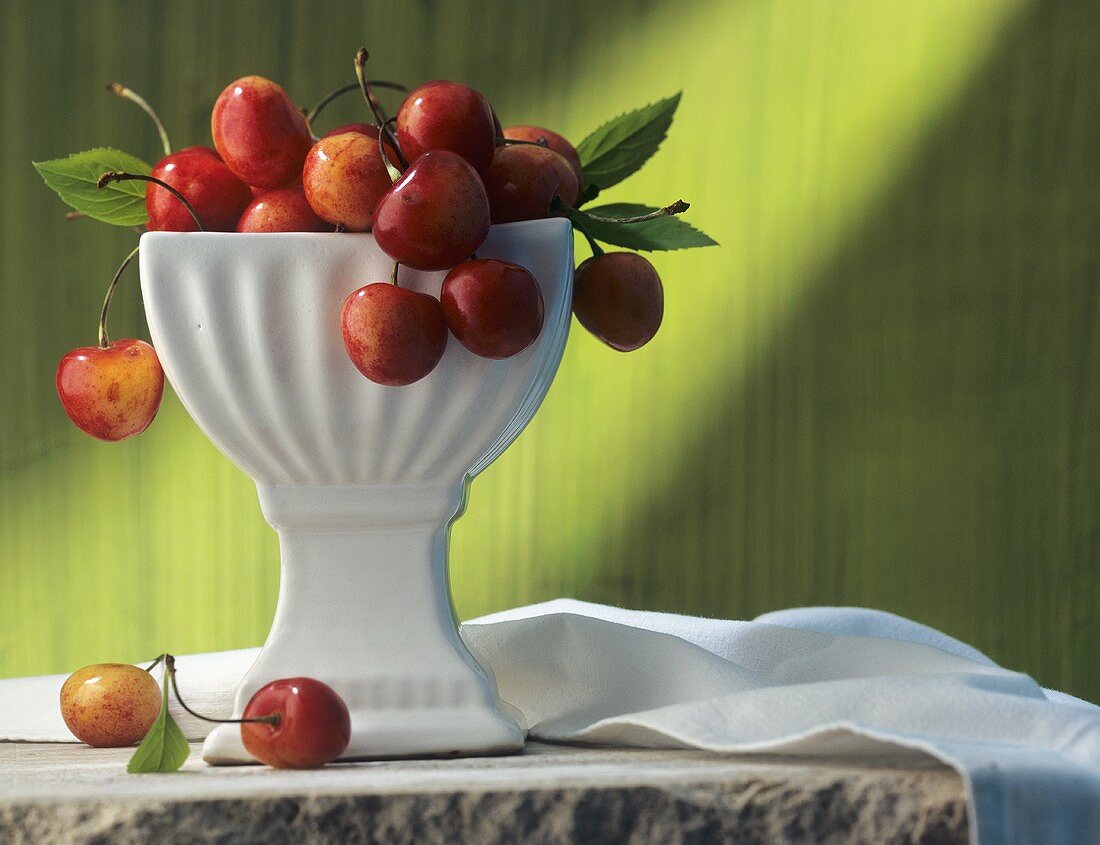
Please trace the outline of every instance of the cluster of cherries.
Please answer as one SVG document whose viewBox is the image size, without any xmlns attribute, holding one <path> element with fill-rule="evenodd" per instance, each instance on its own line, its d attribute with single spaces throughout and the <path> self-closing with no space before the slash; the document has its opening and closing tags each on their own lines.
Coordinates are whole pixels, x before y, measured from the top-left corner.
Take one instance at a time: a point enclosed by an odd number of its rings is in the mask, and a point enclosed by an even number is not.
<svg viewBox="0 0 1100 845">
<path fill-rule="evenodd" d="M 60 706 L 63 721 L 77 739 L 94 747 L 127 747 L 140 742 L 152 728 L 163 708 L 163 696 L 150 671 L 163 661 L 169 683 L 183 709 L 203 721 L 239 724 L 243 746 L 259 761 L 276 768 L 303 769 L 320 767 L 342 755 L 349 744 L 351 731 L 350 716 L 346 703 L 330 686 L 318 680 L 304 677 L 281 679 L 265 684 L 251 697 L 240 719 L 219 719 L 201 715 L 190 708 L 179 695 L 174 657 L 165 653 L 147 669 L 128 664 L 106 663 L 89 665 L 72 673 L 61 687 Z"/>
<path fill-rule="evenodd" d="M 478 255 L 492 224 L 538 219 L 573 211 L 585 187 L 580 158 L 572 144 L 556 132 L 530 124 L 503 128 L 492 106 L 478 91 L 456 82 L 432 81 L 409 92 L 393 120 L 385 116 L 363 73 L 368 54 L 362 49 L 356 57 L 356 75 L 375 122 L 348 124 L 315 138 L 310 123 L 326 102 L 353 86 L 337 90 L 306 116 L 276 83 L 258 76 L 243 77 L 226 87 L 214 104 L 211 120 L 214 147 L 194 146 L 165 154 L 149 175 L 106 172 L 99 184 L 135 179 L 148 181 L 145 197 L 149 231 L 298 232 L 372 232 L 377 245 L 395 262 L 390 280 L 368 284 L 347 296 L 342 311 L 342 336 L 350 360 L 369 379 L 385 386 L 406 386 L 428 375 L 442 359 L 450 334 L 475 355 L 502 360 L 526 350 L 541 334 L 544 305 L 538 282 L 524 266 Z M 59 364 L 55 381 L 64 408 L 77 427 L 105 441 L 121 440 L 144 431 L 158 411 L 163 391 L 163 372 L 153 347 L 137 339 L 110 342 L 105 326 L 111 298 L 134 250 L 112 279 L 100 318 L 99 346 L 74 349 Z M 345 751 L 350 737 L 350 713 L 340 696 L 316 678 L 274 680 L 257 691 L 244 710 L 240 723 L 243 745 L 260 761 L 282 768 L 312 768 L 335 759 Z M 573 309 L 581 323 L 602 341 L 621 352 L 639 348 L 655 335 L 663 316 L 663 286 L 653 266 L 639 254 L 603 251 L 576 268 Z M 75 737 L 93 746 L 131 746 L 149 733 L 165 703 L 149 670 L 124 664 L 96 664 L 74 672 L 61 688 L 61 714 Z M 399 286 L 399 265 L 422 271 L 447 271 L 439 298 Z M 167 138 L 155 113 L 134 93 L 117 85 L 112 90 L 141 104 L 156 122 L 167 151 Z M 162 656 L 179 704 L 199 718 L 179 697 L 172 657 Z"/>
<path fill-rule="evenodd" d="M 375 122 L 343 125 L 316 139 L 309 123 L 331 96 L 306 116 L 278 84 L 258 76 L 243 77 L 228 85 L 214 103 L 211 120 L 214 147 L 194 146 L 166 154 L 148 175 L 107 173 L 100 182 L 145 179 L 149 231 L 322 232 L 326 231 L 373 232 L 376 243 L 395 262 L 391 279 L 362 286 L 347 297 L 342 312 L 342 336 L 350 360 L 370 380 L 388 386 L 408 385 L 428 375 L 442 358 L 450 335 L 476 355 L 498 360 L 518 354 L 535 342 L 543 325 L 543 301 L 538 282 L 524 266 L 476 254 L 493 224 L 542 218 L 573 210 L 585 184 L 578 152 L 568 140 L 547 128 L 525 125 L 504 128 L 486 97 L 458 82 L 434 81 L 410 91 L 392 120 L 386 117 L 363 72 L 368 53 L 361 49 L 356 57 L 357 84 L 333 93 L 360 88 Z M 65 411 L 79 428 L 103 440 L 120 440 L 144 431 L 158 411 L 163 389 L 163 373 L 153 347 L 137 339 L 110 342 L 105 328 L 110 299 L 127 260 L 113 279 L 101 316 L 99 346 L 73 350 L 60 361 L 55 382 Z M 577 268 L 573 308 L 582 325 L 611 347 L 623 351 L 637 349 L 654 336 L 663 318 L 663 292 L 659 277 L 649 261 L 631 252 L 598 253 Z M 401 264 L 420 271 L 448 270 L 438 298 L 400 286 L 398 269 Z M 161 122 L 140 98 L 118 85 L 112 89 L 139 102 L 153 117 L 168 148 Z M 375 82 L 374 86 L 404 88 L 393 83 Z"/>
</svg>

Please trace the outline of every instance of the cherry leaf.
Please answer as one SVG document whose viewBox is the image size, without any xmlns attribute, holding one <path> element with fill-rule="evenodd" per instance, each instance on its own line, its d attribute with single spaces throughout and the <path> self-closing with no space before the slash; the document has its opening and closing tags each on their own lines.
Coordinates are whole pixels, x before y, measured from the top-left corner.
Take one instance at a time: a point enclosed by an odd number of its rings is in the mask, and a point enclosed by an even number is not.
<svg viewBox="0 0 1100 845">
<path fill-rule="evenodd" d="M 616 184 L 641 168 L 657 150 L 667 133 L 682 94 L 677 93 L 658 102 L 619 116 L 602 125 L 583 140 L 576 150 L 581 160 L 586 185 L 604 189 Z"/>
<path fill-rule="evenodd" d="M 146 183 L 137 181 L 113 182 L 101 189 L 97 188 L 98 179 L 106 171 L 127 172 L 148 175 L 151 171 L 150 165 L 127 153 L 112 148 L 98 148 L 70 155 L 66 158 L 32 163 L 47 185 L 55 191 L 68 205 L 91 218 L 115 225 L 128 227 L 144 225 L 148 220 L 145 202 Z"/>
<path fill-rule="evenodd" d="M 644 251 L 661 251 L 693 248 L 717 245 L 716 241 L 678 216 L 663 216 L 651 220 L 633 223 L 617 223 L 584 218 L 580 225 L 596 240 L 630 249 Z M 657 207 L 631 203 L 615 203 L 587 209 L 587 213 L 608 217 L 630 217 L 643 215 L 655 211 Z"/>
<path fill-rule="evenodd" d="M 159 715 L 134 753 L 127 767 L 128 773 L 175 772 L 182 766 L 189 756 L 190 748 L 182 732 L 168 711 L 169 691 L 169 674 L 166 670 L 162 683 L 162 703 Z"/>
</svg>

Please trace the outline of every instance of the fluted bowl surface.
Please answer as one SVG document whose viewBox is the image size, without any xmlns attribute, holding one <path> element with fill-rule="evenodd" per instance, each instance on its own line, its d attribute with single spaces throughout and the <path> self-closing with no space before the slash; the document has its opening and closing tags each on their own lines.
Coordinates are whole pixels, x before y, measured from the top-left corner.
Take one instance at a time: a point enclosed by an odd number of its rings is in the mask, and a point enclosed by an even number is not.
<svg viewBox="0 0 1100 845">
<path fill-rule="evenodd" d="M 140 244 L 141 282 L 150 331 L 170 383 L 193 418 L 218 447 L 262 485 L 364 485 L 453 483 L 486 467 L 515 438 L 537 410 L 559 364 L 569 326 L 573 259 L 571 225 L 562 218 L 494 226 L 477 257 L 505 259 L 527 267 L 539 282 L 545 303 L 545 322 L 538 340 L 523 353 L 501 362 L 476 357 L 450 336 L 443 360 L 430 375 L 409 387 L 382 387 L 364 378 L 347 358 L 341 338 L 340 315 L 346 295 L 366 283 L 389 280 L 392 264 L 368 234 L 309 234 L 145 233 Z M 423 273 L 401 267 L 400 285 L 438 296 L 445 273 Z"/>
</svg>

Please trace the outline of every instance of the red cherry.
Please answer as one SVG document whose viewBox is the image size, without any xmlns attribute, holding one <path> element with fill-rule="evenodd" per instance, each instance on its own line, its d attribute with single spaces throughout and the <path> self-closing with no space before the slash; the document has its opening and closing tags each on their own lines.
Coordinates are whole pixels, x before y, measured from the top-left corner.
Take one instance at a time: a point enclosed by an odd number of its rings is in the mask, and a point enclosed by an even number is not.
<svg viewBox="0 0 1100 845">
<path fill-rule="evenodd" d="M 447 325 L 439 301 L 432 296 L 378 281 L 360 288 L 348 296 L 343 307 L 341 323 L 344 343 L 348 356 L 363 375 L 376 383 L 389 386 L 402 386 L 418 381 L 432 371 L 444 354 L 447 342 Z"/>
<path fill-rule="evenodd" d="M 321 218 L 332 224 L 342 223 L 351 232 L 362 232 L 371 229 L 374 210 L 379 200 L 392 183 L 381 157 L 377 140 L 357 131 L 323 137 L 312 148 L 306 158 L 302 173 L 302 182 L 306 197 L 314 212 Z"/>
<path fill-rule="evenodd" d="M 557 196 L 570 205 L 575 202 L 578 194 L 576 178 L 566 159 L 548 148 L 532 145 L 510 145 L 497 148 L 492 164 L 484 176 L 484 182 L 491 209 L 491 219 L 494 224 L 549 217 L 553 199 Z"/>
<path fill-rule="evenodd" d="M 161 158 L 150 174 L 180 191 L 192 205 L 208 231 L 233 231 L 242 212 L 251 200 L 251 192 L 209 148 L 188 148 Z M 153 231 L 168 231 L 187 232 L 199 230 L 196 223 L 182 202 L 162 187 L 150 182 L 146 188 L 146 206 L 149 217 L 148 228 Z"/>
<path fill-rule="evenodd" d="M 258 76 L 247 76 L 232 82 L 217 98 L 211 115 L 211 129 L 216 149 L 230 170 L 249 185 L 271 188 L 280 186 L 297 179 L 312 141 L 304 116 L 294 105 L 284 90 L 274 82 Z"/>
<path fill-rule="evenodd" d="M 442 285 L 441 302 L 448 326 L 460 343 L 472 352 L 486 358 L 505 359 L 529 347 L 539 335 L 543 323 L 544 307 L 538 283 L 528 270 L 519 265 L 494 259 L 480 259 L 462 262 L 449 272 Z"/>
<path fill-rule="evenodd" d="M 300 677 L 273 681 L 260 688 L 250 699 L 243 713 L 245 719 L 279 716 L 277 723 L 243 722 L 240 727 L 242 742 L 249 753 L 265 764 L 282 769 L 303 769 L 318 768 L 337 758 L 345 751 L 350 740 L 351 728 L 349 711 L 343 699 L 328 685 L 315 679 Z"/>
<path fill-rule="evenodd" d="M 614 252 L 591 257 L 577 268 L 574 284 L 573 311 L 583 326 L 604 343 L 618 351 L 632 351 L 646 344 L 657 333 L 663 318 L 663 288 L 656 270 L 648 260 L 634 253 Z"/>
<path fill-rule="evenodd" d="M 163 392 L 164 378 L 163 371 L 153 347 L 141 340 L 125 339 L 110 343 L 107 348 L 83 347 L 72 350 L 61 359 L 55 377 L 57 391 L 63 407 L 73 423 L 88 434 L 105 441 L 119 441 L 140 433 L 148 427 L 158 411 Z"/>
<path fill-rule="evenodd" d="M 446 151 L 428 152 L 414 161 L 404 175 L 383 194 L 374 210 L 373 231 L 378 246 L 392 259 L 418 270 L 439 270 L 451 268 L 475 252 L 488 235 L 490 224 L 489 203 L 482 181 L 474 169 L 459 155 Z"/>
<path fill-rule="evenodd" d="M 236 229 L 239 233 L 310 232 L 326 232 L 332 230 L 332 226 L 317 216 L 309 204 L 302 188 L 298 187 L 275 188 L 261 194 L 249 204 L 240 217 Z"/>
<path fill-rule="evenodd" d="M 487 99 L 474 89 L 456 82 L 434 81 L 422 85 L 410 92 L 397 113 L 396 128 L 398 142 L 408 161 L 412 162 L 426 152 L 436 150 L 447 150 L 462 156 L 479 172 L 484 172 L 491 163 L 497 135 L 494 120 L 494 113 Z"/>
<path fill-rule="evenodd" d="M 548 148 L 562 156 L 570 166 L 577 180 L 578 188 L 583 188 L 584 182 L 583 171 L 578 153 L 573 145 L 565 138 L 557 133 L 539 126 L 527 125 L 515 125 L 502 130 L 505 138 L 539 143 L 540 139 L 546 140 Z"/>
<path fill-rule="evenodd" d="M 194 153 L 208 155 L 220 161 L 221 158 L 217 151 L 207 146 L 197 145 L 193 145 L 174 151 L 173 155 L 179 155 L 187 153 Z"/>
</svg>

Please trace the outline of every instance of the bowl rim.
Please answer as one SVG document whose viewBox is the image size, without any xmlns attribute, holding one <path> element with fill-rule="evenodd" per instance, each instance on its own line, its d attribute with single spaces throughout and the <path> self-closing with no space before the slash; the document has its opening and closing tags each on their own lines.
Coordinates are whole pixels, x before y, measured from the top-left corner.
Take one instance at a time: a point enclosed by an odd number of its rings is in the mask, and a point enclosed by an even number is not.
<svg viewBox="0 0 1100 845">
<path fill-rule="evenodd" d="M 258 237 L 267 238 L 281 237 L 295 239 L 329 239 L 335 237 L 373 237 L 372 232 L 251 232 L 247 233 L 212 231 L 179 232 L 173 231 L 154 230 L 142 232 L 140 240 L 143 241 L 147 238 L 164 239 L 189 238 L 193 239 L 232 238 L 253 239 Z M 566 228 L 573 230 L 572 222 L 566 217 L 549 217 L 532 220 L 518 221 L 491 225 L 491 231 L 518 231 L 523 229 Z"/>
</svg>

